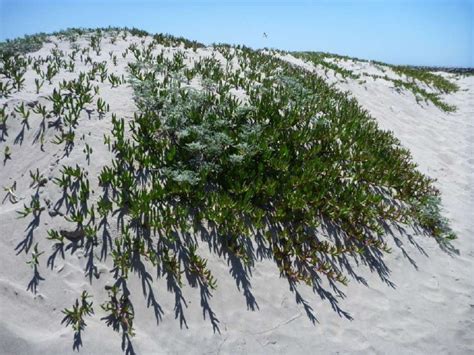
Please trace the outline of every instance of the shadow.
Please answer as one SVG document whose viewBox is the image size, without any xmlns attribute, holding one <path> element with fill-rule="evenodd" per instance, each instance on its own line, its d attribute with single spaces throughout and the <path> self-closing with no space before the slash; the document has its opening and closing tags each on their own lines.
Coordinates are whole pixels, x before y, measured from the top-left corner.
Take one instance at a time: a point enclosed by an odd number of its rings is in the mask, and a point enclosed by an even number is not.
<svg viewBox="0 0 474 355">
<path fill-rule="evenodd" d="M 25 127 L 29 129 L 30 128 L 27 122 L 23 122 L 25 123 L 22 123 L 22 127 L 20 131 L 17 135 L 14 140 L 14 144 L 17 144 L 22 145 L 22 144 L 24 140 L 25 131 Z"/>
<path fill-rule="evenodd" d="M 157 324 L 157 325 L 162 321 L 162 317 L 164 314 L 162 308 L 155 298 L 154 292 L 152 287 L 153 281 L 151 274 L 147 271 L 145 266 L 140 257 L 139 254 L 135 253 L 132 260 L 133 260 L 132 267 L 136 274 L 137 272 L 142 284 L 142 290 L 143 294 L 146 299 L 147 303 L 147 307 L 152 307 Z"/>
<path fill-rule="evenodd" d="M 82 331 L 78 331 L 74 333 L 73 342 L 73 350 L 78 352 L 83 345 L 82 340 Z"/>
<path fill-rule="evenodd" d="M 183 298 L 181 287 L 179 283 L 171 273 L 163 272 L 167 274 L 165 275 L 167 283 L 167 287 L 168 291 L 174 293 L 175 297 L 175 304 L 174 309 L 175 317 L 179 322 L 181 328 L 188 328 L 186 318 L 184 313 L 184 309 L 188 307 L 187 303 L 184 297 Z"/>
<path fill-rule="evenodd" d="M 100 220 L 99 225 L 99 230 L 102 230 L 100 259 L 101 261 L 105 261 L 107 258 L 108 252 L 110 247 L 111 249 L 112 245 L 112 238 L 109 231 L 109 225 L 108 220 L 106 216 L 105 216 Z"/>
<path fill-rule="evenodd" d="M 43 117 L 40 122 L 39 127 L 37 131 L 34 136 L 33 140 L 33 144 L 38 143 L 41 139 L 41 138 L 44 134 L 46 130 L 46 119 L 47 118 Z"/>
<path fill-rule="evenodd" d="M 206 312 L 208 316 L 210 321 L 213 328 L 214 333 L 216 332 L 221 333 L 218 325 L 219 321 L 210 306 L 209 301 L 212 296 L 212 295 L 207 287 L 200 284 L 201 307 L 202 307 L 203 314 L 203 318 L 206 319 Z"/>
<path fill-rule="evenodd" d="M 122 336 L 122 346 L 121 344 L 122 351 L 124 351 L 126 355 L 135 355 L 136 353 L 134 350 L 133 345 L 130 339 L 130 337 L 127 333 L 123 333 Z"/>
<path fill-rule="evenodd" d="M 37 266 L 34 266 L 33 270 L 34 268 L 33 276 L 29 283 L 27 287 L 27 291 L 31 291 L 34 294 L 38 293 L 37 292 L 37 288 L 40 282 L 45 280 L 39 273 Z"/>
<path fill-rule="evenodd" d="M 65 256 L 64 249 L 64 243 L 55 243 L 53 246 L 53 252 L 48 258 L 47 263 L 47 267 L 51 267 L 50 268 L 52 271 L 55 265 L 55 261 L 57 256 L 58 256 L 59 254 L 64 261 Z"/>
<path fill-rule="evenodd" d="M 39 227 L 40 222 L 41 214 L 43 210 L 41 209 L 41 210 L 32 212 L 33 216 L 33 218 L 28 225 L 25 230 L 26 231 L 26 235 L 24 239 L 18 243 L 15 249 L 17 251 L 17 255 L 24 251 L 28 253 L 31 247 L 33 241 L 34 233 L 35 229 Z"/>
<path fill-rule="evenodd" d="M 6 123 L 1 123 L 0 126 L 0 142 L 6 142 L 6 137 L 8 137 L 8 128 Z"/>
<path fill-rule="evenodd" d="M 301 295 L 297 289 L 295 282 L 289 281 L 290 287 L 290 291 L 292 291 L 295 295 L 295 300 L 297 304 L 301 304 L 303 307 L 308 318 L 313 325 L 315 325 L 318 321 L 314 313 L 313 309 L 309 304 Z"/>
<path fill-rule="evenodd" d="M 228 255 L 228 265 L 230 265 L 230 269 L 229 271 L 231 275 L 235 280 L 237 288 L 242 291 L 244 296 L 246 300 L 247 310 L 255 311 L 259 309 L 256 299 L 251 290 L 252 286 L 250 281 L 252 276 L 251 268 L 244 265 L 240 259 L 234 255 Z"/>
<path fill-rule="evenodd" d="M 211 225 L 206 228 L 203 226 L 198 226 L 198 235 L 203 242 L 207 243 L 209 251 L 213 252 L 227 261 L 230 275 L 234 278 L 238 290 L 242 292 L 246 300 L 247 309 L 253 311 L 260 309 L 257 302 L 251 290 L 252 286 L 250 281 L 252 275 L 251 268 L 254 264 L 256 257 L 253 244 L 249 238 L 244 238 L 243 243 L 243 251 L 238 257 L 229 247 L 229 243 L 230 239 L 218 234 L 216 226 Z M 263 244 L 261 244 L 259 249 L 261 258 L 270 256 L 268 250 L 263 253 Z M 243 255 L 245 261 L 241 260 Z"/>
<path fill-rule="evenodd" d="M 95 264 L 95 256 L 94 251 L 96 246 L 98 246 L 97 237 L 92 238 L 87 238 L 84 247 L 83 246 L 85 257 L 86 257 L 85 276 L 89 278 L 89 282 L 91 285 L 94 276 L 97 280 L 100 275 L 99 275 L 97 267 Z"/>
</svg>

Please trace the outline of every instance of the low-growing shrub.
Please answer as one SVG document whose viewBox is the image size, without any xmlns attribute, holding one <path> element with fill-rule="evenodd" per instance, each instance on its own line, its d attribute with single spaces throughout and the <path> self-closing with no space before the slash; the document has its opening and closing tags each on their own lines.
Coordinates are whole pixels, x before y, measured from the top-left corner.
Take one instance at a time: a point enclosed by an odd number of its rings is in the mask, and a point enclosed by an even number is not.
<svg viewBox="0 0 474 355">
<path fill-rule="evenodd" d="M 46 238 L 54 247 L 46 265 L 52 268 L 56 257 L 71 257 L 64 250 L 81 250 L 87 259 L 85 274 L 91 283 L 99 274 L 95 262 L 109 259 L 112 266 L 106 300 L 100 304 L 106 324 L 122 334 L 124 342 L 135 334 L 135 313 L 127 282 L 133 273 L 142 278 L 143 291 L 158 320 L 162 311 L 153 296 L 151 273 L 167 279 L 167 288 L 176 294 L 175 314 L 181 325 L 186 324 L 181 289 L 185 281 L 200 289 L 202 311 L 209 318 L 214 330 L 218 330 L 218 321 L 209 304 L 211 293 L 219 285 L 207 260 L 200 253 L 200 246 L 207 243 L 211 251 L 229 260 L 231 267 L 249 275 L 259 259 L 272 259 L 294 292 L 299 282 L 320 290 L 323 277 L 335 291 L 338 283 L 347 284 L 351 260 L 362 260 L 370 265 L 379 261 L 383 252 L 388 252 L 387 229 L 394 224 L 414 224 L 442 242 L 455 237 L 441 213 L 439 193 L 430 178 L 419 172 L 409 153 L 391 133 L 381 130 L 374 119 L 352 98 L 334 88 L 318 76 L 268 54 L 240 46 L 215 45 L 213 56 L 197 58 L 190 64 L 184 51 L 188 48 L 194 51 L 202 44 L 166 35 L 155 35 L 147 45 L 143 38 L 140 45 L 135 42 L 125 50 L 135 59 L 127 66 L 137 108 L 133 119 L 127 121 L 113 112 L 109 115 L 113 128 L 103 139 L 113 154 L 113 162 L 103 167 L 98 177 L 99 189 L 94 192 L 87 169 L 64 165 L 52 182 L 62 193 L 60 200 L 43 205 L 38 193 L 48 182 L 38 170 L 31 172 L 31 187 L 37 191 L 18 213 L 21 218 L 32 217 L 38 224 L 40 215 L 47 207 L 51 216 L 62 215 L 73 231 L 49 229 Z M 75 148 L 76 129 L 85 109 L 105 120 L 111 107 L 99 96 L 99 88 L 90 82 L 109 79 L 113 87 L 121 85 L 125 80 L 107 71 L 106 62 L 97 63 L 89 59 L 83 63 L 92 67 L 89 72 L 80 74 L 78 79 L 61 82 L 46 99 L 51 110 L 37 103 L 33 111 L 44 118 L 53 116 L 61 128 L 52 143 L 63 144 L 66 156 Z M 86 316 L 94 315 L 92 296 L 84 292 L 71 308 L 65 309 L 63 322 L 74 328 L 76 344 L 80 342 Z M 117 39 L 117 28 L 95 32 L 68 30 L 62 34 L 75 42 L 76 34 L 89 34 L 90 44 L 100 51 L 101 38 L 110 30 Z M 32 262 L 35 273 L 33 290 L 41 279 L 38 270 L 40 253 L 35 243 Z M 175 47 L 173 56 L 152 52 L 157 44 Z M 16 249 L 28 251 L 33 242 L 31 234 Z M 137 30 L 122 31 L 122 40 L 130 34 L 142 37 L 148 33 Z M 27 121 L 29 113 L 22 102 L 15 110 Z M 242 285 L 250 307 L 254 309 L 250 287 Z M 50 60 L 58 70 L 63 65 L 57 52 Z M 89 165 L 92 149 L 86 142 L 82 148 Z M 8 74 L 26 66 L 9 62 Z M 12 156 L 7 146 L 4 151 L 4 164 Z M 113 222 L 118 232 L 110 235 L 108 228 Z M 9 197 L 16 201 L 13 188 L 8 188 Z M 350 72 L 340 71 L 342 75 L 357 78 Z M 53 66 L 50 75 L 45 74 L 45 80 L 52 80 Z M 242 96 L 238 99 L 234 90 L 240 90 Z M 191 81 L 198 81 L 200 85 L 191 87 Z M 330 302 L 337 309 L 337 299 Z"/>
</svg>

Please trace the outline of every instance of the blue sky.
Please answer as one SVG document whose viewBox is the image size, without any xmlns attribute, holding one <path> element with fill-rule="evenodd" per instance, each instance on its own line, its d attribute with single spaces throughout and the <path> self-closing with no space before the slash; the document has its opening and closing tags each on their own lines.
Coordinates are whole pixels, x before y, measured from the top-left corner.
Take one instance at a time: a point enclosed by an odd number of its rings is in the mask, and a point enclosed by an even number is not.
<svg viewBox="0 0 474 355">
<path fill-rule="evenodd" d="M 223 0 L 218 1 L 204 0 L 185 1 L 181 0 L 153 1 L 147 0 L 0 0 L 0 40 L 41 32 L 50 32 L 71 27 L 89 27 L 124 26 L 135 27 L 155 33 L 162 32 L 197 40 L 205 43 L 222 42 L 234 44 L 245 44 L 254 48 L 271 47 L 289 50 L 304 50 L 323 51 L 398 64 L 453 66 L 474 66 L 474 0 L 322 0 L 318 1 L 262 0 L 249 1 Z M 263 32 L 269 36 L 264 39 Z"/>
</svg>

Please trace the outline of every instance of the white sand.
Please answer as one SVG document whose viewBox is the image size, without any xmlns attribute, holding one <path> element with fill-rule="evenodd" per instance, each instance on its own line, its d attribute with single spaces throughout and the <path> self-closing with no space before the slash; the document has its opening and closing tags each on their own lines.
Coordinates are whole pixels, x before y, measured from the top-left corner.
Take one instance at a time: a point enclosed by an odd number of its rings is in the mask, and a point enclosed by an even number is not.
<svg viewBox="0 0 474 355">
<path fill-rule="evenodd" d="M 390 82 L 369 80 L 364 85 L 352 80 L 340 81 L 330 73 L 328 79 L 341 89 L 349 91 L 378 121 L 382 128 L 391 130 L 412 153 L 421 170 L 438 180 L 436 184 L 442 192 L 445 211 L 458 235 L 453 244 L 459 255 L 445 253 L 432 238 L 419 235 L 409 229 L 389 237 L 393 252 L 385 258 L 390 284 L 362 265 L 353 269 L 365 282 L 352 279 L 349 286 L 342 289 L 346 297 L 336 297 L 339 306 L 352 320 L 335 311 L 329 302 L 305 287 L 300 287 L 299 292 L 316 317 L 315 325 L 309 320 L 304 306 L 295 302 L 296 297 L 273 263 L 268 261 L 258 262 L 250 280 L 238 284 L 225 261 L 209 253 L 209 265 L 218 282 L 218 287 L 209 302 L 218 321 L 219 332 L 214 332 L 207 312 L 204 320 L 199 290 L 187 286 L 183 288 L 185 325 L 181 328 L 179 319 L 175 319 L 175 294 L 168 291 L 164 280 L 157 280 L 153 288 L 155 297 L 163 312 L 158 325 L 153 310 L 142 296 L 142 280 L 133 276 L 129 282 L 136 311 L 134 349 L 139 354 L 173 353 L 202 354 L 276 353 L 443 354 L 474 354 L 474 245 L 473 241 L 474 183 L 474 77 L 455 79 L 461 91 L 444 97 L 445 101 L 458 107 L 457 113 L 447 114 L 431 104 L 418 105 L 411 91 L 394 91 Z M 40 283 L 36 295 L 26 289 L 32 275 L 25 254 L 16 255 L 15 248 L 27 233 L 29 219 L 17 219 L 17 212 L 35 191 L 29 187 L 29 171 L 38 168 L 46 177 L 55 177 L 64 164 L 85 166 L 94 182 L 99 170 L 111 157 L 103 143 L 103 135 L 111 129 L 110 113 L 100 121 L 94 112 L 90 119 L 84 114 L 78 128 L 77 137 L 85 135 L 84 141 L 76 139 L 76 146 L 69 157 L 63 157 L 62 147 L 46 142 L 44 154 L 33 141 L 40 118 L 32 113 L 30 130 L 26 130 L 22 145 L 13 143 L 21 130 L 20 119 L 9 119 L 7 141 L 0 143 L 0 152 L 7 144 L 12 150 L 12 159 L 0 167 L 0 186 L 9 186 L 16 180 L 18 203 L 14 204 L 6 199 L 0 207 L 0 354 L 72 354 L 72 330 L 61 325 L 62 309 L 70 307 L 84 287 L 95 295 L 96 316 L 90 319 L 84 333 L 82 354 L 120 354 L 121 336 L 105 325 L 98 305 L 103 297 L 104 275 L 90 285 L 83 271 L 86 260 L 76 254 L 63 261 L 59 257 L 53 270 L 46 270 L 44 255 L 39 273 L 46 279 Z M 33 70 L 27 73 L 26 89 L 0 101 L 0 105 L 6 103 L 10 112 L 21 100 L 46 102 L 45 97 L 64 79 L 70 79 L 87 68 L 77 60 L 75 73 L 62 72 L 53 79 L 53 85 L 45 84 L 38 97 L 35 90 Z M 122 85 L 113 89 L 107 81 L 99 84 L 101 95 L 119 117 L 131 118 L 135 109 L 132 88 Z M 126 41 L 118 40 L 115 46 L 103 40 L 101 60 L 107 60 L 109 69 L 121 77 L 132 54 L 123 60 L 121 54 L 131 41 L 139 43 L 139 39 L 130 38 Z M 43 250 L 49 245 L 45 238 L 48 228 L 64 227 L 64 219 L 50 217 L 45 211 L 33 233 Z M 344 65 L 360 72 L 379 73 L 379 68 L 373 64 L 344 61 Z M 41 194 L 42 199 L 57 200 L 59 194 L 51 180 Z M 82 149 L 86 141 L 94 150 L 88 167 Z M 112 50 L 117 53 L 118 65 L 114 68 L 107 54 Z M 48 44 L 34 55 L 46 57 L 53 45 Z M 212 49 L 202 49 L 192 56 L 212 55 Z M 68 51 L 69 43 L 57 41 L 59 48 Z M 286 55 L 285 59 L 301 65 L 299 60 Z M 321 70 L 305 63 L 306 70 Z M 105 265 L 99 266 L 99 272 L 108 272 Z M 255 303 L 246 301 L 255 297 Z"/>
</svg>

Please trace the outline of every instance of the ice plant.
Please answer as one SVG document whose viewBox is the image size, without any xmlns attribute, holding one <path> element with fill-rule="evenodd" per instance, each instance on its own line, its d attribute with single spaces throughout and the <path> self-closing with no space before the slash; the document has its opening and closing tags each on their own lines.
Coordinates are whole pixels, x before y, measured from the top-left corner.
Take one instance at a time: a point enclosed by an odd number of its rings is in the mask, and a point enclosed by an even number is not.
<svg viewBox="0 0 474 355">
<path fill-rule="evenodd" d="M 42 211 L 48 207 L 51 217 L 60 216 L 71 230 L 47 230 L 47 240 L 53 244 L 53 254 L 48 260 L 48 266 L 54 266 L 54 256 L 71 257 L 64 249 L 82 250 L 87 259 L 85 274 L 91 282 L 98 273 L 94 262 L 109 257 L 112 265 L 107 295 L 100 308 L 107 315 L 101 319 L 125 338 L 133 337 L 135 313 L 127 283 L 132 274 L 139 274 L 158 318 L 159 311 L 152 297 L 150 274 L 165 278 L 169 289 L 176 294 L 176 318 L 184 320 L 181 289 L 186 282 L 200 290 L 203 311 L 217 330 L 218 322 L 207 301 L 218 284 L 199 246 L 208 242 L 214 252 L 227 259 L 234 269 L 241 269 L 250 274 L 259 258 L 270 258 L 294 291 L 299 283 L 318 288 L 323 277 L 334 287 L 348 282 L 349 260 L 362 260 L 369 264 L 389 250 L 384 229 L 388 224 L 410 224 L 419 226 L 442 243 L 455 237 L 441 213 L 439 193 L 430 178 L 419 172 L 409 153 L 391 133 L 381 130 L 374 119 L 352 98 L 336 89 L 319 76 L 280 59 L 277 52 L 257 51 L 241 46 L 215 45 L 209 55 L 189 56 L 203 46 L 197 42 L 162 34 L 152 36 L 138 29 L 72 30 L 57 33 L 71 42 L 70 52 L 54 47 L 46 58 L 25 59 L 23 53 L 46 40 L 41 36 L 0 47 L 2 83 L 0 95 L 9 95 L 11 88 L 22 89 L 25 70 L 31 67 L 42 78 L 34 80 L 38 94 L 45 79 L 53 86 L 53 79 L 61 70 L 75 71 L 75 59 L 85 68 L 76 79 L 57 81 L 45 102 L 33 104 L 33 112 L 43 118 L 38 132 L 41 138 L 54 136 L 52 143 L 64 145 L 64 154 L 69 156 L 79 142 L 87 163 L 91 162 L 92 148 L 77 131 L 86 112 L 89 120 L 101 119 L 112 127 L 103 137 L 112 158 L 95 178 L 80 166 L 62 165 L 52 180 L 62 197 L 56 201 L 40 200 L 39 189 L 48 182 L 37 169 L 30 172 L 31 187 L 38 191 L 18 214 L 20 218 L 32 217 L 37 222 Z M 456 89 L 436 76 L 399 68 L 414 80 L 380 78 L 406 88 L 445 109 L 437 94 L 432 94 L 416 85 L 420 80 L 448 93 Z M 108 82 L 114 88 L 127 82 L 131 84 L 137 109 L 132 118 L 125 118 L 114 112 L 106 116 L 113 108 L 100 96 Z M 63 322 L 74 327 L 76 345 L 85 326 L 84 317 L 93 315 L 89 294 L 85 290 L 70 309 L 65 309 Z M 363 81 L 360 75 L 339 65 L 341 59 L 313 53 L 295 53 L 301 58 L 321 66 L 341 80 L 351 79 Z M 108 37 L 112 43 L 130 38 L 134 41 L 120 54 L 127 64 L 127 78 L 112 72 L 117 64 L 116 52 L 109 52 L 108 60 L 96 61 Z M 13 109 L 27 125 L 30 113 L 23 101 Z M 77 36 L 87 36 L 90 47 L 80 48 Z M 1 112 L 4 132 L 8 113 L 4 107 Z M 4 164 L 12 155 L 7 145 L 4 150 Z M 37 267 L 39 254 L 34 245 L 33 262 Z M 113 223 L 117 231 L 110 235 L 107 226 Z M 10 188 L 10 202 L 17 202 Z M 336 233 L 321 233 L 332 228 Z"/>
</svg>

